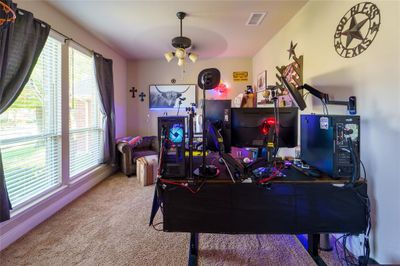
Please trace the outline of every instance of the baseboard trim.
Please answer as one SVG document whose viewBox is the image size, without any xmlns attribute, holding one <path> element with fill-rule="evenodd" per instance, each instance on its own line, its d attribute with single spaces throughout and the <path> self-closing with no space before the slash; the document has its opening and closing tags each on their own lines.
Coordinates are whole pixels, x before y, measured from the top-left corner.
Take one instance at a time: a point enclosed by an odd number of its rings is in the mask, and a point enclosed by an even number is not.
<svg viewBox="0 0 400 266">
<path fill-rule="evenodd" d="M 71 185 L 40 202 L 38 204 L 31 208 L 14 216 L 9 220 L 0 224 L 0 251 L 6 248 L 41 223 L 46 220 L 67 205 L 106 178 L 113 174 L 115 171 L 111 166 L 103 166 L 95 170 L 75 184 Z"/>
</svg>

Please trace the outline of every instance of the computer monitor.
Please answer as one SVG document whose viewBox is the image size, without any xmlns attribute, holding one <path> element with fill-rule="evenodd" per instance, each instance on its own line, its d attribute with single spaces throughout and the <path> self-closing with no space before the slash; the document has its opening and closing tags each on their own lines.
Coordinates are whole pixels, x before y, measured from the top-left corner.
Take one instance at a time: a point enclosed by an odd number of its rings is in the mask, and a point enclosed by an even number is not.
<svg viewBox="0 0 400 266">
<path fill-rule="evenodd" d="M 266 140 L 265 132 L 262 132 L 261 126 L 265 121 L 274 120 L 274 108 L 231 108 L 232 124 L 232 146 L 241 147 L 261 147 L 265 146 L 265 138 Z M 287 147 L 291 148 L 297 146 L 298 116 L 298 107 L 285 107 L 283 108 L 279 108 L 279 132 L 278 147 Z"/>
<path fill-rule="evenodd" d="M 298 106 L 299 106 L 300 110 L 304 110 L 307 107 L 305 102 L 303 98 L 298 90 L 294 85 L 289 82 L 288 82 L 286 78 L 282 76 L 281 79 L 282 83 L 292 96 Z"/>
<path fill-rule="evenodd" d="M 205 118 L 208 123 L 213 123 L 216 127 L 221 129 L 221 134 L 223 138 L 224 147 L 226 152 L 230 152 L 231 142 L 231 100 L 205 100 L 206 109 Z M 209 135 L 207 139 L 207 148 L 214 151 L 218 151 L 220 149 L 214 145 L 213 138 Z"/>
</svg>

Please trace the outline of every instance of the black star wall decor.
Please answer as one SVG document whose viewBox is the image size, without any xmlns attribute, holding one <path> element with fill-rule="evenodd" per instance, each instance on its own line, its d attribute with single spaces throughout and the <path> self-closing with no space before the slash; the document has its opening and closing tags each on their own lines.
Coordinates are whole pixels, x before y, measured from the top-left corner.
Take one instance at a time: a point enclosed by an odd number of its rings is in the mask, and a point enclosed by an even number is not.
<svg viewBox="0 0 400 266">
<path fill-rule="evenodd" d="M 291 57 L 296 57 L 295 50 L 295 49 L 297 45 L 297 43 L 293 45 L 293 43 L 291 40 L 290 47 L 287 51 L 289 52 L 289 59 L 290 61 Z"/>
<path fill-rule="evenodd" d="M 369 19 L 365 19 L 358 23 L 357 22 L 355 17 L 353 16 L 350 23 L 349 29 L 346 30 L 341 33 L 341 35 L 347 36 L 346 43 L 346 48 L 347 48 L 354 38 L 359 40 L 363 40 L 363 37 L 360 31 L 360 30 L 364 25 L 367 21 Z"/>
<path fill-rule="evenodd" d="M 370 2 L 362 2 L 352 7 L 340 20 L 334 36 L 334 46 L 337 53 L 344 58 L 349 58 L 354 57 L 364 52 L 372 43 L 378 33 L 381 21 L 380 11 L 376 5 Z"/>
</svg>

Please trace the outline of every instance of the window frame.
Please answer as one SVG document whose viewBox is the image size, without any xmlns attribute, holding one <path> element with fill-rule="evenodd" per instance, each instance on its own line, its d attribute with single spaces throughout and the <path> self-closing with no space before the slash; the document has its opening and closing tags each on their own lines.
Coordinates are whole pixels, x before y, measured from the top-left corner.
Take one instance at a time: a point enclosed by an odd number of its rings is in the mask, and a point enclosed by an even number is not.
<svg viewBox="0 0 400 266">
<path fill-rule="evenodd" d="M 69 119 L 67 124 L 68 130 L 68 138 L 75 133 L 83 133 L 88 132 L 99 131 L 100 135 L 100 145 L 104 145 L 104 133 L 105 131 L 103 127 L 102 122 L 104 118 L 103 112 L 101 111 L 102 107 L 100 96 L 100 91 L 97 92 L 97 97 L 99 112 L 99 127 L 88 127 L 76 129 L 69 129 L 70 123 L 70 116 L 69 101 L 68 104 L 68 117 Z M 94 60 L 95 60 L 93 51 L 90 51 L 76 43 L 72 41 L 68 41 L 67 50 L 68 48 L 68 60 L 70 60 L 70 52 L 72 49 L 76 50 L 86 56 L 91 57 L 93 66 L 93 76 L 96 88 L 98 90 L 99 90 L 96 78 L 95 73 L 95 64 Z M 100 149 L 100 158 L 99 163 L 81 171 L 73 175 L 70 172 L 70 168 L 68 169 L 69 173 L 69 180 L 73 182 L 74 180 L 79 179 L 79 177 L 84 175 L 103 164 L 102 162 L 104 158 L 104 150 L 103 152 L 104 147 L 102 146 Z M 70 73 L 71 67 L 69 61 L 68 66 L 68 78 L 69 82 L 68 87 L 68 100 L 70 100 L 70 96 L 71 86 L 70 81 L 71 81 L 70 77 Z M 68 161 L 68 167 L 71 167 L 71 159 L 69 154 Z M 67 146 L 71 149 L 71 145 Z M 70 139 L 68 139 L 69 143 L 70 144 Z M 67 150 L 70 152 L 70 149 Z"/>
<path fill-rule="evenodd" d="M 36 206 L 50 197 L 72 186 L 85 180 L 91 180 L 95 178 L 91 173 L 105 166 L 102 162 L 79 173 L 73 176 L 70 176 L 70 143 L 69 138 L 71 133 L 78 131 L 84 132 L 88 130 L 101 130 L 101 142 L 104 143 L 104 133 L 105 131 L 101 122 L 100 127 L 88 128 L 73 130 L 69 129 L 70 112 L 69 107 L 70 93 L 70 81 L 69 77 L 70 71 L 70 62 L 69 58 L 70 54 L 70 48 L 74 48 L 87 55 L 93 58 L 93 65 L 94 63 L 94 55 L 93 51 L 90 51 L 72 40 L 53 30 L 50 30 L 49 36 L 60 42 L 61 46 L 61 120 L 61 129 L 58 130 L 57 139 L 61 142 L 60 161 L 61 169 L 60 173 L 61 177 L 61 182 L 45 190 L 34 196 L 24 200 L 24 201 L 14 206 L 10 213 L 12 218 L 13 217 L 31 208 Z M 45 140 L 46 133 L 42 135 L 21 137 L 21 142 L 24 140 L 31 140 L 35 139 L 40 140 Z M 100 116 L 102 113 L 102 104 L 99 96 L 99 100 Z M 9 142 L 9 140 L 5 140 L 1 142 L 3 147 L 5 142 Z M 95 80 L 96 86 L 98 86 L 96 78 Z M 104 155 L 101 151 L 101 157 Z"/>
<path fill-rule="evenodd" d="M 1 146 L 5 146 L 10 145 L 14 146 L 23 145 L 29 145 L 29 143 L 37 141 L 38 142 L 42 141 L 44 142 L 52 140 L 58 142 L 57 147 L 61 150 L 58 151 L 59 155 L 59 167 L 57 179 L 57 183 L 52 185 L 40 192 L 32 196 L 27 198 L 23 197 L 23 201 L 13 204 L 11 212 L 12 213 L 16 210 L 22 209 L 41 198 L 45 197 L 58 189 L 64 185 L 64 180 L 62 172 L 62 159 L 63 161 L 62 152 L 62 106 L 60 110 L 61 121 L 59 121 L 53 117 L 52 121 L 52 125 L 54 132 L 50 133 L 45 130 L 40 134 L 26 135 L 19 137 L 7 139 L 1 141 Z M 59 92 L 57 89 L 52 93 L 58 93 L 62 104 L 62 93 L 63 89 L 62 84 L 62 71 L 63 73 L 62 60 L 63 59 L 62 52 L 64 47 L 65 42 L 60 40 L 56 35 L 55 38 L 51 31 L 46 42 L 51 38 L 60 43 L 60 66 L 61 64 L 60 72 L 55 75 L 59 75 L 60 81 L 60 85 Z M 57 98 L 51 103 L 53 106 L 50 111 L 54 111 L 56 107 L 53 105 L 57 105 Z M 57 123 L 61 124 L 61 128 L 57 128 Z M 4 148 L 2 148 L 2 152 L 4 152 Z M 4 162 L 4 156 L 2 156 L 3 160 Z M 27 84 L 24 86 L 28 86 L 28 82 Z M 44 149 L 48 152 L 46 148 Z"/>
</svg>

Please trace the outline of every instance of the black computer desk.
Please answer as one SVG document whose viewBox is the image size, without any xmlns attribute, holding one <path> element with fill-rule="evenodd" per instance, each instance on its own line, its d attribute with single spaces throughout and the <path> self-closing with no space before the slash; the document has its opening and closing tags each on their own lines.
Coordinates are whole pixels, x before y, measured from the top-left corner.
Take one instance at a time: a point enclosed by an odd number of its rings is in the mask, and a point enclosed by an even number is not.
<svg viewBox="0 0 400 266">
<path fill-rule="evenodd" d="M 160 205 L 162 206 L 163 218 L 163 232 L 186 232 L 191 233 L 189 252 L 189 265 L 197 265 L 198 243 L 198 233 L 250 234 L 308 234 L 308 239 L 305 247 L 310 255 L 318 265 L 326 265 L 318 253 L 319 239 L 319 233 L 346 233 L 357 234 L 364 233 L 367 227 L 367 182 L 359 181 L 353 186 L 345 186 L 346 180 L 335 180 L 328 178 L 315 178 L 307 176 L 294 169 L 285 169 L 281 171 L 287 176 L 277 178 L 265 185 L 253 183 L 233 183 L 229 177 L 223 164 L 218 166 L 222 172 L 217 178 L 204 181 L 198 180 L 198 186 L 202 185 L 201 189 L 195 194 L 183 187 L 171 184 L 166 184 L 161 180 L 157 180 L 152 212 L 151 223 Z M 185 179 L 172 180 L 178 183 L 188 183 Z"/>
</svg>

